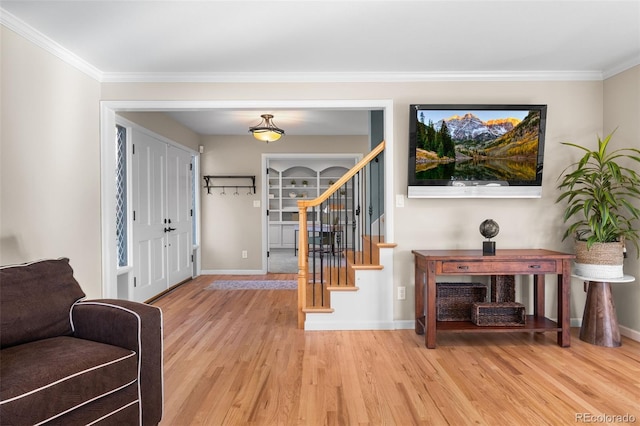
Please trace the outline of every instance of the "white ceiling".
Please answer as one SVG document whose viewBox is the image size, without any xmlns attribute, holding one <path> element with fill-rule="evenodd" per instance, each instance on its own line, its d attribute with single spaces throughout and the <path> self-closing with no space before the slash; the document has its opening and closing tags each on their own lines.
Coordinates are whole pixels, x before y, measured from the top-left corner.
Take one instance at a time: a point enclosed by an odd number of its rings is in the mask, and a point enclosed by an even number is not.
<svg viewBox="0 0 640 426">
<path fill-rule="evenodd" d="M 600 79 L 640 63 L 640 0 L 510 0 L 447 0 L 379 1 L 299 0 L 295 1 L 135 0 L 106 1 L 92 0 L 0 0 L 0 17 L 3 24 L 76 64 L 80 68 L 102 81 L 408 81 L 460 79 Z M 366 113 L 353 111 L 323 111 L 336 116 L 313 117 L 312 111 L 217 111 L 172 114 L 199 133 L 239 134 L 258 122 L 260 113 L 273 112 L 276 123 L 290 134 L 314 134 L 315 130 L 302 128 L 302 123 L 313 125 L 342 122 L 350 127 L 324 130 L 322 134 L 360 134 L 366 127 Z M 241 118 L 242 127 L 224 127 Z"/>
<path fill-rule="evenodd" d="M 189 111 L 178 111 L 166 112 L 174 119 L 201 135 L 247 135 L 249 127 L 258 125 L 261 120 L 260 115 L 266 113 L 274 114 L 273 123 L 285 130 L 285 135 L 367 135 L 369 127 L 368 120 L 368 112 L 362 110 L 312 109 L 300 110 L 278 109 L 256 110 L 217 109 L 213 110 Z"/>
</svg>

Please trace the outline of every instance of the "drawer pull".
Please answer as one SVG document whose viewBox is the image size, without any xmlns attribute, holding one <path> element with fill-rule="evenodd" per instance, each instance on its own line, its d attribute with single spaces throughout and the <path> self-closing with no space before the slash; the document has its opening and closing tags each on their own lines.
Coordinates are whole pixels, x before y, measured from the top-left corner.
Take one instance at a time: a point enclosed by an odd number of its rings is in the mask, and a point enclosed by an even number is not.
<svg viewBox="0 0 640 426">
<path fill-rule="evenodd" d="M 465 265 L 461 265 L 457 267 L 457 269 L 462 270 L 468 270 L 469 268 L 469 267 Z"/>
<path fill-rule="evenodd" d="M 542 267 L 539 265 L 529 265 L 529 268 L 534 269 L 539 269 Z"/>
</svg>

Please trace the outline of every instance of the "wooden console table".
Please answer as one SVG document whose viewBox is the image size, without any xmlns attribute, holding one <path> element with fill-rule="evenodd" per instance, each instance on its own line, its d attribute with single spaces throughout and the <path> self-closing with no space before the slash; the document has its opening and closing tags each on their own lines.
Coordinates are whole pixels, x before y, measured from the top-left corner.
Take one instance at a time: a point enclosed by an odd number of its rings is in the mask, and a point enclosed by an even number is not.
<svg viewBox="0 0 640 426">
<path fill-rule="evenodd" d="M 417 334 L 425 334 L 426 348 L 436 348 L 436 331 L 479 332 L 545 332 L 552 331 L 557 332 L 557 344 L 562 347 L 570 347 L 570 304 L 571 262 L 575 255 L 541 249 L 509 249 L 496 251 L 494 256 L 483 256 L 481 250 L 413 250 L 415 261 L 415 330 Z M 533 275 L 534 313 L 526 316 L 526 324 L 522 327 L 483 326 L 479 327 L 468 321 L 436 321 L 436 277 L 440 275 L 450 276 L 471 275 Z M 557 323 L 545 317 L 545 291 L 544 278 L 545 274 L 557 274 L 558 301 L 557 308 Z"/>
</svg>

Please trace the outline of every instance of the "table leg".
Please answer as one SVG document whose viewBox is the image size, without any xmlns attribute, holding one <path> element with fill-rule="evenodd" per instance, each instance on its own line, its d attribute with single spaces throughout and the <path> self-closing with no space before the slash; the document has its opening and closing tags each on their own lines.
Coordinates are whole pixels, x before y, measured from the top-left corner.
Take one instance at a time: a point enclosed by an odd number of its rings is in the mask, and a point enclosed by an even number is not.
<svg viewBox="0 0 640 426">
<path fill-rule="evenodd" d="M 598 282 L 590 281 L 587 296 L 580 334 L 580 339 L 589 343 L 600 346 L 609 347 L 617 347 L 621 346 L 621 341 L 615 306 L 611 292 L 611 287 L 609 282 Z"/>
<path fill-rule="evenodd" d="M 570 294 L 571 272 L 571 261 L 566 259 L 562 261 L 562 274 L 558 275 L 558 283 L 557 288 L 558 294 L 557 317 L 558 324 L 561 328 L 557 335 L 557 341 L 559 346 L 564 347 L 570 347 Z"/>
<path fill-rule="evenodd" d="M 538 316 L 545 317 L 545 275 L 533 275 L 534 285 L 534 295 L 533 293 L 534 301 L 534 314 L 537 318 Z"/>
<path fill-rule="evenodd" d="M 426 282 L 426 299 L 425 328 L 426 326 L 425 335 L 426 347 L 432 349 L 436 347 L 436 284 L 435 261 L 427 261 Z"/>
<path fill-rule="evenodd" d="M 425 321 L 424 306 L 424 289 L 426 278 L 426 272 L 418 265 L 416 265 L 415 270 L 415 275 L 414 279 L 415 285 L 415 332 L 420 335 L 425 333 L 425 328 L 423 325 Z"/>
</svg>

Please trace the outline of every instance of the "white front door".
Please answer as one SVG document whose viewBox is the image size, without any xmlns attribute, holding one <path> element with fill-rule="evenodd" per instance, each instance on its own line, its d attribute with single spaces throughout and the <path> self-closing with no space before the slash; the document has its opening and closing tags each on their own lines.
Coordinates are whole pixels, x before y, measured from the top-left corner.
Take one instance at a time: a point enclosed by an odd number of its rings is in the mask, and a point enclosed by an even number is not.
<svg viewBox="0 0 640 426">
<path fill-rule="evenodd" d="M 192 197 L 191 154 L 138 130 L 134 129 L 132 138 L 134 147 L 132 170 L 133 204 L 134 217 L 133 224 L 133 258 L 134 276 L 133 301 L 146 301 L 163 292 L 171 286 L 191 277 L 193 268 L 192 255 Z"/>
<path fill-rule="evenodd" d="M 190 153 L 172 146 L 168 146 L 167 163 L 167 229 L 168 243 L 167 252 L 168 280 L 171 285 L 178 283 L 192 277 L 193 273 L 192 250 L 192 195 L 192 169 Z"/>
<path fill-rule="evenodd" d="M 134 129 L 132 138 L 134 142 L 132 188 L 133 186 L 133 248 L 134 282 L 133 297 L 135 301 L 145 301 L 167 289 L 168 285 L 167 277 L 166 256 L 167 235 L 165 231 L 166 205 L 166 145 L 140 131 Z"/>
</svg>

